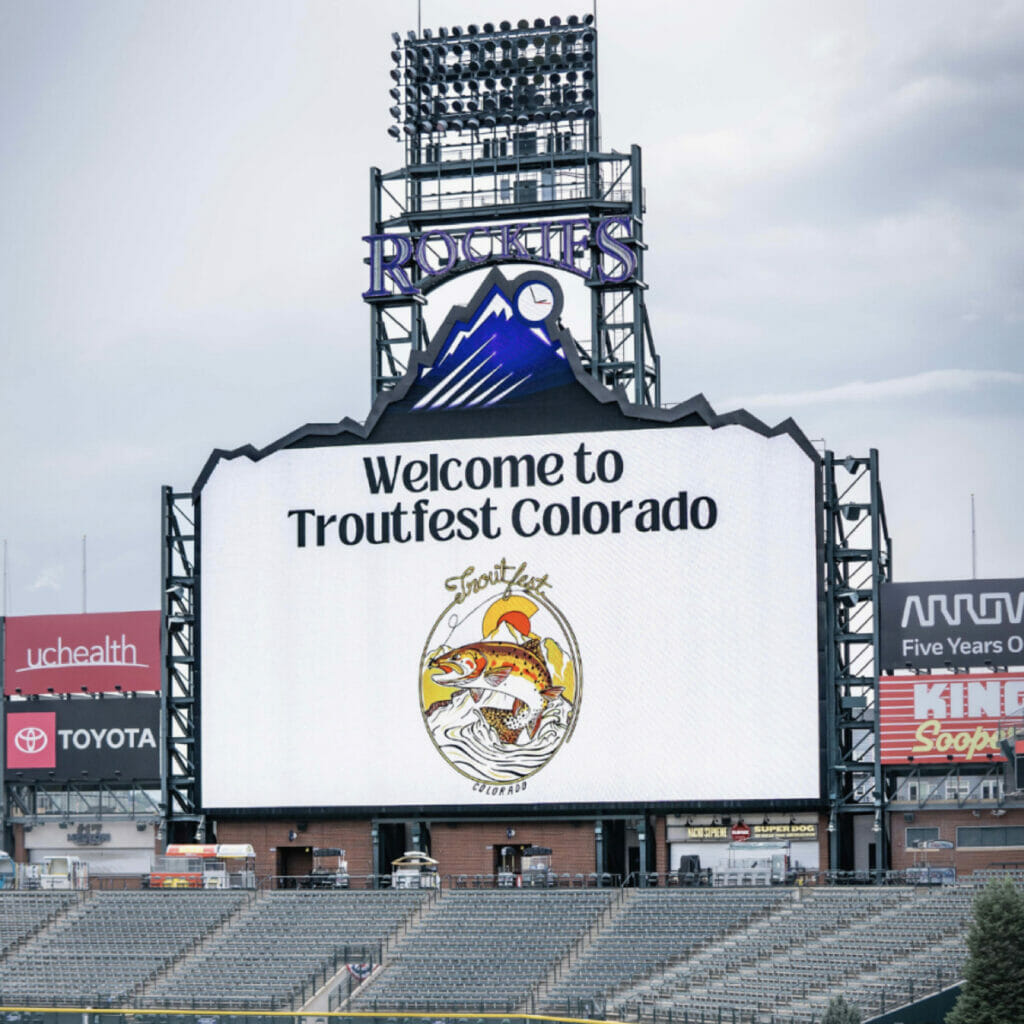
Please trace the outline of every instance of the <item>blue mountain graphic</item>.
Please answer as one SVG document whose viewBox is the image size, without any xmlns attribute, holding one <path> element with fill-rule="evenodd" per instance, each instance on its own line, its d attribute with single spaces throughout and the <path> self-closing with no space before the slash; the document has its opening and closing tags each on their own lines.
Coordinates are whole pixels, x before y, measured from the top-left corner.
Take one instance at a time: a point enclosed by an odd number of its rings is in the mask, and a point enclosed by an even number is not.
<svg viewBox="0 0 1024 1024">
<path fill-rule="evenodd" d="M 529 322 L 517 313 L 512 302 L 499 285 L 494 285 L 467 319 L 455 321 L 440 347 L 432 365 L 420 368 L 417 378 L 404 397 L 403 404 L 410 412 L 492 407 L 506 400 L 569 384 L 574 377 L 561 346 L 550 337 L 543 322 Z"/>
</svg>

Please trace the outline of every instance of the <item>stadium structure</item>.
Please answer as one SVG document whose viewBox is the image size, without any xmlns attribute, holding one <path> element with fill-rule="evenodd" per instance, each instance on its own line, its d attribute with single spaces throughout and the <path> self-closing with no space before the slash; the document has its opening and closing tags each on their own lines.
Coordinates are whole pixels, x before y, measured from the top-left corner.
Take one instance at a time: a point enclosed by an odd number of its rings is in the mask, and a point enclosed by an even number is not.
<svg viewBox="0 0 1024 1024">
<path fill-rule="evenodd" d="M 393 35 L 390 136 L 403 148 L 398 171 L 371 170 L 364 299 L 370 308 L 371 411 L 367 420 L 304 425 L 265 449 L 214 450 L 191 490 L 163 489 L 160 611 L 6 620 L 3 668 L 5 735 L 0 872 L 0 1004 L 33 1017 L 45 1005 L 135 1012 L 465 1014 L 810 1024 L 840 992 L 875 1020 L 914 1003 L 917 1020 L 938 1019 L 960 981 L 972 896 L 990 876 L 1024 877 L 1022 580 L 897 583 L 876 451 L 847 457 L 816 449 L 792 420 L 768 426 L 743 410 L 715 411 L 701 395 L 666 408 L 646 299 L 642 155 L 601 146 L 596 25 L 591 15 Z"/>
</svg>

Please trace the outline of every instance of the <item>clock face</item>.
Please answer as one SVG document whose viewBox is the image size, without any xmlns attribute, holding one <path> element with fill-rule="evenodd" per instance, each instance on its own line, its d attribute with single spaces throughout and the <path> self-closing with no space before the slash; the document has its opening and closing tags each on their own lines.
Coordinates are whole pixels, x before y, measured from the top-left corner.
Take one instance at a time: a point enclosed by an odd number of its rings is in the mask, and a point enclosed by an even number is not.
<svg viewBox="0 0 1024 1024">
<path fill-rule="evenodd" d="M 520 289 L 516 298 L 517 310 L 526 321 L 537 322 L 544 320 L 552 311 L 554 307 L 554 296 L 551 288 L 539 281 L 529 282 Z"/>
</svg>

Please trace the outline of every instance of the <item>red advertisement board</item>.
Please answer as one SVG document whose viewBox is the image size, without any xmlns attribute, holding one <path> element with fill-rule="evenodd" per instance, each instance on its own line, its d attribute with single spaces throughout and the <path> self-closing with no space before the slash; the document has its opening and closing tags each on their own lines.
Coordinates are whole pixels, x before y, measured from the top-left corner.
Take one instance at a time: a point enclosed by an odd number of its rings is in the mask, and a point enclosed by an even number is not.
<svg viewBox="0 0 1024 1024">
<path fill-rule="evenodd" d="M 1024 721 L 1024 673 L 1000 673 L 996 674 L 916 675 L 880 677 L 880 726 L 882 763 L 891 764 L 955 762 L 973 764 L 1004 760 L 998 741 L 1012 736 Z"/>
<path fill-rule="evenodd" d="M 96 613 L 74 615 L 8 617 L 5 622 L 4 691 L 7 696 L 18 695 L 148 691 L 160 691 L 160 613 L 156 611 Z"/>
</svg>

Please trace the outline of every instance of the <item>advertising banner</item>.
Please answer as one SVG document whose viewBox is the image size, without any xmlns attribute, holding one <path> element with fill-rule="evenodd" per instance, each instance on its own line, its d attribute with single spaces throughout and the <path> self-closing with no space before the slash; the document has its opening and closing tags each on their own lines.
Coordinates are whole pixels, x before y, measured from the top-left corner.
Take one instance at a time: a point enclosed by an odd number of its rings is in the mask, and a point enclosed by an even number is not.
<svg viewBox="0 0 1024 1024">
<path fill-rule="evenodd" d="M 1024 579 L 995 579 L 905 583 L 882 583 L 880 591 L 880 663 L 885 669 L 922 668 L 983 668 L 988 665 L 1024 665 Z"/>
<path fill-rule="evenodd" d="M 880 713 L 881 759 L 884 764 L 932 763 L 980 764 L 990 761 L 1004 761 L 998 741 L 1012 736 L 1024 721 L 1024 674 L 952 675 L 880 677 Z"/>
<path fill-rule="evenodd" d="M 691 842 L 718 842 L 744 840 L 759 841 L 794 842 L 814 840 L 818 839 L 818 827 L 815 822 L 787 824 L 743 824 L 743 833 L 737 836 L 736 831 L 739 826 L 709 825 L 700 826 L 694 825 L 687 826 L 682 833 L 682 838 Z"/>
<path fill-rule="evenodd" d="M 160 613 L 155 611 L 11 617 L 5 619 L 4 688 L 6 696 L 23 695 L 151 691 L 158 692 L 161 687 L 160 647 Z"/>
<path fill-rule="evenodd" d="M 47 701 L 43 711 L 41 703 L 5 702 L 6 775 L 9 780 L 64 782 L 106 782 L 157 781 L 160 776 L 159 737 L 160 700 L 152 696 L 128 699 L 114 698 L 97 700 L 81 699 Z"/>
</svg>

